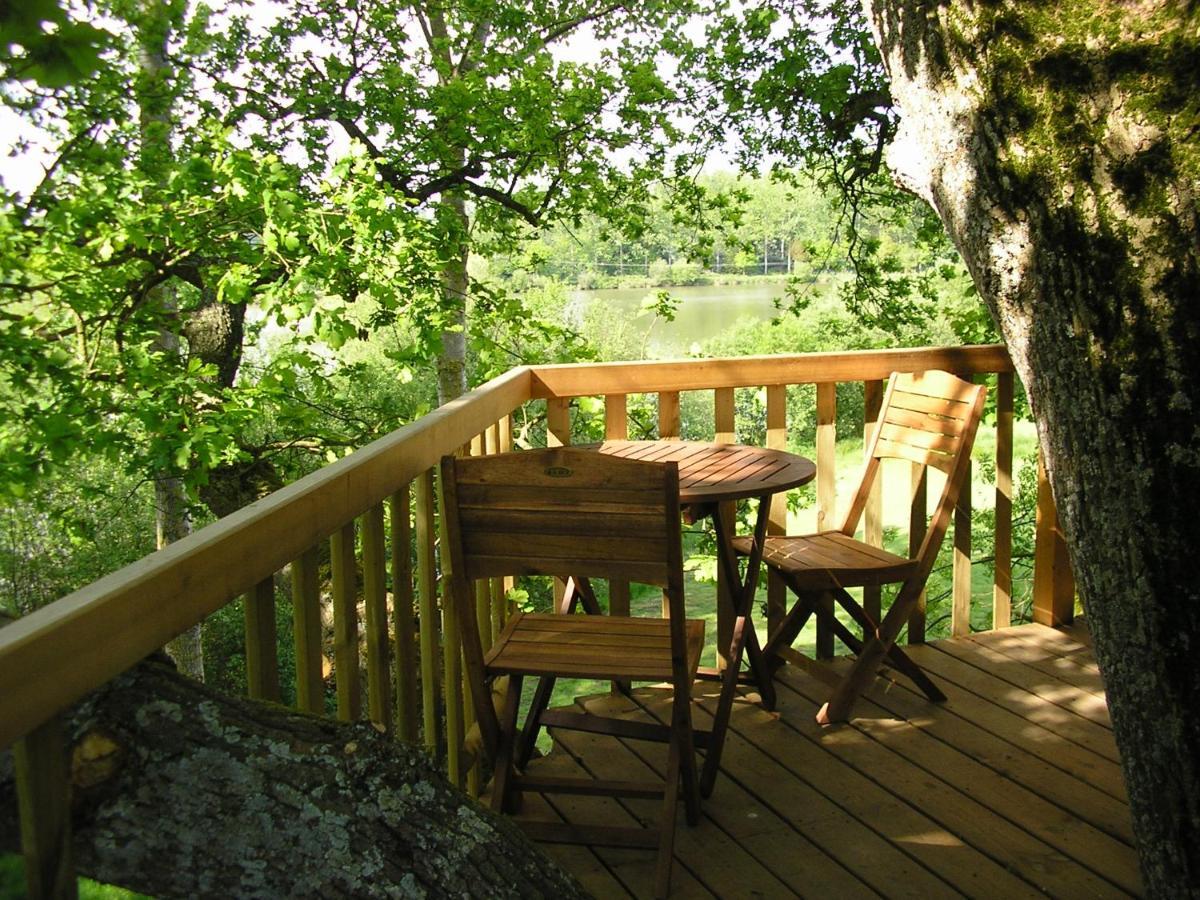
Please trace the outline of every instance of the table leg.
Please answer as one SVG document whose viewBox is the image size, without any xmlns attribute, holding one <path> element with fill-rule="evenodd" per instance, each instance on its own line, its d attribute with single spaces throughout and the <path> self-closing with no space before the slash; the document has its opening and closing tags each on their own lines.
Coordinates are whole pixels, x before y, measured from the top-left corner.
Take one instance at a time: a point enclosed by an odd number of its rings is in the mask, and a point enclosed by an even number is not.
<svg viewBox="0 0 1200 900">
<path fill-rule="evenodd" d="M 723 672 L 722 687 L 707 750 L 700 788 L 703 796 L 709 796 L 714 786 L 737 685 L 742 653 L 745 648 L 764 707 L 773 710 L 775 703 L 775 694 L 770 672 L 761 653 L 751 617 L 753 601 L 760 567 L 769 509 L 768 498 L 760 496 L 752 551 L 748 561 L 746 577 L 743 582 L 738 571 L 736 554 L 732 546 L 732 535 L 727 532 L 718 516 L 714 516 L 719 557 L 719 561 L 730 584 L 738 586 L 734 593 L 735 611 L 734 626 L 727 668 Z"/>
</svg>

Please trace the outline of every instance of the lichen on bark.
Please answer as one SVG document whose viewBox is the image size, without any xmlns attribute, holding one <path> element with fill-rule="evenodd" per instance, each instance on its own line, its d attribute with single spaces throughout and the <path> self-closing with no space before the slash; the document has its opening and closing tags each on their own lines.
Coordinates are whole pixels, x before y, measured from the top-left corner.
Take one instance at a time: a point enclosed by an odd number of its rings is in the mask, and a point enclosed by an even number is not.
<svg viewBox="0 0 1200 900">
<path fill-rule="evenodd" d="M 75 854 L 81 873 L 160 897 L 232 896 L 241 897 L 582 897 L 575 882 L 526 840 L 512 821 L 492 814 L 449 784 L 422 749 L 396 742 L 367 723 L 348 724 L 225 696 L 181 676 L 163 661 L 143 663 L 82 701 L 69 715 Z M 0 755 L 0 847 L 17 848 L 11 765 Z"/>
</svg>

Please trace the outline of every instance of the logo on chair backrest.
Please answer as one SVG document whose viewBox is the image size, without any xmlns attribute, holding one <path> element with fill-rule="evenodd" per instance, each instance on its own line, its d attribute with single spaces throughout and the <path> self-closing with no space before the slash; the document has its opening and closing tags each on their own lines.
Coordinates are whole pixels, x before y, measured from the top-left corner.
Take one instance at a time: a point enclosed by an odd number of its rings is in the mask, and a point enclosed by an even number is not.
<svg viewBox="0 0 1200 900">
<path fill-rule="evenodd" d="M 561 478 L 570 477 L 573 473 L 573 469 L 563 466 L 550 466 L 545 469 L 544 472 L 548 477 Z"/>
</svg>

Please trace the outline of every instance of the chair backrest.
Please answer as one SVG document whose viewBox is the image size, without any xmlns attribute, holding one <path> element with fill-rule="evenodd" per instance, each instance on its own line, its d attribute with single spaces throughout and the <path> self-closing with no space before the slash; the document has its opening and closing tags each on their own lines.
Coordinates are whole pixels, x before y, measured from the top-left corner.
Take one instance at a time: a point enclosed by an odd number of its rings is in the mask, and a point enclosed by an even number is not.
<svg viewBox="0 0 1200 900">
<path fill-rule="evenodd" d="M 853 535 L 864 510 L 874 481 L 879 475 L 882 458 L 896 458 L 939 469 L 948 476 L 917 556 L 922 561 L 920 579 L 923 583 L 948 527 L 953 510 L 968 473 L 971 449 L 982 414 L 987 389 L 940 370 L 914 373 L 894 373 L 889 380 L 878 422 L 870 442 L 862 481 L 841 529 L 844 534 Z"/>
<path fill-rule="evenodd" d="M 443 457 L 441 467 L 446 535 L 445 555 L 473 693 L 482 695 L 483 658 L 473 607 L 472 580 L 511 575 L 542 575 L 611 578 L 662 586 L 666 595 L 673 659 L 679 684 L 687 672 L 679 494 L 677 464 L 629 460 L 578 448 L 551 448 L 469 458 Z M 475 702 L 485 741 L 491 746 L 493 724 L 490 704 Z"/>
</svg>

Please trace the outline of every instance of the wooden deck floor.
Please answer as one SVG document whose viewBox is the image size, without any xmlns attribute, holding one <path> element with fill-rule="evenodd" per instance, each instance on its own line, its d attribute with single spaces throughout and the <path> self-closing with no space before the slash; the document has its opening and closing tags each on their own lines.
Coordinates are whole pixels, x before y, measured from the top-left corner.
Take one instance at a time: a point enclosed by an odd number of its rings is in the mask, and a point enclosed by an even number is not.
<svg viewBox="0 0 1200 900">
<path fill-rule="evenodd" d="M 1098 670 L 1082 628 L 1062 631 L 1030 625 L 913 648 L 912 655 L 941 683 L 949 702 L 934 706 L 903 684 L 879 679 L 849 725 L 821 730 L 812 717 L 830 689 L 818 678 L 790 665 L 781 673 L 778 712 L 765 713 L 749 694 L 737 702 L 716 788 L 697 827 L 688 828 L 679 809 L 672 891 L 676 897 L 1028 897 L 1048 895 L 1067 898 L 1139 895 L 1141 891 L 1124 789 Z M 636 778 L 664 768 L 665 748 L 576 733 L 559 733 L 552 754 L 531 764 L 539 774 L 591 773 L 596 777 Z M 650 896 L 654 852 L 544 845 L 595 897 Z M 654 820 L 657 803 L 560 796 L 527 798 L 522 817 L 631 825 Z M 667 694 L 646 687 L 629 698 L 604 696 L 577 701 L 587 708 L 639 718 L 667 715 Z M 704 725 L 714 705 L 715 685 L 702 686 L 697 720 Z"/>
</svg>

